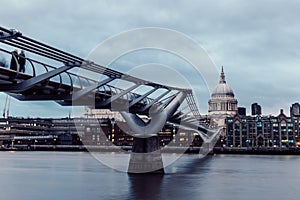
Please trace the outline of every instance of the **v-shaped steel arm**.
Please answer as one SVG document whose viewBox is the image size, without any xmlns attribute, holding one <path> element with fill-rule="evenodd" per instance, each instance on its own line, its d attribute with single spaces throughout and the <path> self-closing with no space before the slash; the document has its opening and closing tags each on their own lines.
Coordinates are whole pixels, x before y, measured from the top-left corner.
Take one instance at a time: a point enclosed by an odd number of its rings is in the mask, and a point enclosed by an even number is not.
<svg viewBox="0 0 300 200">
<path fill-rule="evenodd" d="M 173 115 L 180 105 L 184 100 L 187 94 L 183 92 L 179 92 L 165 108 L 162 108 L 162 110 L 158 109 L 157 112 L 150 114 L 151 116 L 151 120 L 147 123 L 146 123 L 136 114 L 134 114 L 126 112 L 121 112 L 121 114 L 126 121 L 128 125 L 135 134 L 136 137 L 146 138 L 152 136 L 156 136 L 157 134 L 162 128 L 165 124 L 168 119 Z"/>
<path fill-rule="evenodd" d="M 27 90 L 33 87 L 37 84 L 42 82 L 53 77 L 71 69 L 75 67 L 79 67 L 81 65 L 79 64 L 69 64 L 71 65 L 66 65 L 55 69 L 40 75 L 33 77 L 29 79 L 16 84 L 8 84 L 4 85 L 3 83 L 0 87 L 2 89 L 0 90 L 5 92 L 6 91 L 18 93 L 16 92 L 22 92 Z"/>
</svg>

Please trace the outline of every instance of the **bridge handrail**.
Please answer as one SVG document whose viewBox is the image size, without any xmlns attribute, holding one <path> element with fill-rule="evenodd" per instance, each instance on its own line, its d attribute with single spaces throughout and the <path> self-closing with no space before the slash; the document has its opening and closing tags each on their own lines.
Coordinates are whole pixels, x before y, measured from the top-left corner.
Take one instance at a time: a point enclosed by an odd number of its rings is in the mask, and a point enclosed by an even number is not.
<svg viewBox="0 0 300 200">
<path fill-rule="evenodd" d="M 31 65 L 33 69 L 33 76 L 36 76 L 36 66 L 32 63 L 34 63 L 38 64 L 42 66 L 47 70 L 45 71 L 49 71 L 48 68 L 55 69 L 57 68 L 55 67 L 50 65 L 36 60 L 31 58 L 25 57 L 26 61 L 27 59 Z M 72 89 L 73 87 L 73 79 L 71 78 L 72 76 L 77 78 L 78 79 L 80 83 L 80 87 L 83 88 L 83 86 L 81 82 L 81 79 L 85 79 L 89 84 L 90 86 L 92 84 L 89 82 L 95 83 L 93 84 L 97 83 L 97 81 L 93 79 L 92 79 L 79 75 L 69 72 L 63 72 L 69 75 L 71 81 L 70 82 Z M 140 96 L 140 94 L 132 92 L 130 92 L 125 95 L 122 95 L 127 97 L 124 99 L 131 100 L 130 98 L 133 96 Z M 117 90 L 121 92 L 125 90 L 108 84 L 105 85 L 110 88 L 111 93 L 113 88 L 114 89 Z M 153 99 L 148 97 L 145 97 L 144 100 L 140 100 L 144 102 L 146 101 L 149 102 L 153 101 Z M 0 51 L 10 54 L 12 54 L 13 53 L 9 51 L 2 48 L 0 48 Z M 62 84 L 62 80 L 61 75 L 57 75 L 60 77 L 60 84 Z M 101 87 L 96 91 L 101 92 L 99 89 L 101 88 Z M 107 89 L 105 92 L 108 92 Z M 106 94 L 108 93 L 104 93 Z"/>
<path fill-rule="evenodd" d="M 81 66 L 76 66 L 83 69 L 105 75 L 111 78 L 121 79 L 137 84 L 146 85 L 151 86 L 157 88 L 164 88 L 170 90 L 184 91 L 189 94 L 187 101 L 189 105 L 191 110 L 195 116 L 200 116 L 198 109 L 195 103 L 194 97 L 191 89 L 187 89 L 175 87 L 167 86 L 138 78 L 103 66 L 98 64 L 91 61 L 87 61 L 84 59 L 61 50 L 28 37 L 22 35 L 22 33 L 15 30 L 11 30 L 1 27 L 0 28 L 0 42 L 12 46 L 26 50 L 40 56 L 48 58 L 55 61 L 61 62 L 65 65 L 72 64 L 78 64 Z M 76 77 L 80 83 L 80 87 L 83 89 L 82 80 L 86 80 L 88 84 L 97 83 L 97 81 L 86 77 L 81 76 L 68 72 L 62 72 L 67 74 L 70 79 L 72 89 L 74 86 L 74 81 L 72 80 L 72 76 Z M 57 69 L 57 68 L 35 60 L 27 58 L 34 68 L 33 62 L 37 63 L 43 66 L 48 70 L 48 68 Z M 140 95 L 131 92 L 126 95 L 128 99 L 133 95 Z M 62 84 L 62 79 L 61 74 L 59 74 L 60 80 L 60 84 Z M 36 70 L 34 69 L 33 75 L 36 76 Z M 147 97 L 144 98 L 150 101 L 152 100 Z M 114 87 L 109 86 L 110 89 Z"/>
<path fill-rule="evenodd" d="M 48 64 L 41 62 L 31 58 L 25 57 L 25 58 L 30 64 L 32 68 L 33 72 L 32 76 L 35 77 L 37 75 L 36 72 L 36 65 L 34 65 L 34 63 L 43 66 L 48 73 L 49 69 L 47 68 L 56 69 L 58 68 L 53 66 L 52 66 Z M 71 77 L 75 77 L 80 80 L 80 79 L 84 79 L 87 80 L 88 84 L 90 82 L 97 83 L 97 81 L 96 80 L 85 77 L 71 72 L 63 72 L 66 73 L 69 77 L 72 88 L 73 86 L 73 81 Z M 0 47 L 0 51 L 11 55 L 13 53 L 5 49 L 1 48 Z M 62 83 L 61 73 L 60 75 L 59 73 L 60 81 L 61 79 L 60 83 Z"/>
<path fill-rule="evenodd" d="M 46 57 L 50 59 L 58 61 L 64 63 L 64 64 L 69 63 L 74 63 L 79 62 L 80 64 L 84 63 L 88 63 L 90 64 L 80 66 L 82 68 L 99 73 L 106 75 L 110 77 L 116 77 L 121 78 L 128 81 L 136 83 L 145 83 L 149 85 L 155 85 L 156 87 L 174 89 L 182 91 L 186 89 L 169 86 L 165 86 L 160 84 L 149 81 L 146 81 L 142 79 L 108 68 L 98 64 L 91 61 L 87 61 L 84 59 L 66 52 L 51 46 L 30 38 L 23 35 L 19 32 L 13 35 L 17 31 L 7 29 L 0 26 L 0 30 L 12 35 L 13 37 L 7 39 L 3 38 L 2 40 L 0 36 L 0 42 L 19 48 L 24 48 L 20 45 L 26 45 L 24 49 L 35 54 Z"/>
</svg>

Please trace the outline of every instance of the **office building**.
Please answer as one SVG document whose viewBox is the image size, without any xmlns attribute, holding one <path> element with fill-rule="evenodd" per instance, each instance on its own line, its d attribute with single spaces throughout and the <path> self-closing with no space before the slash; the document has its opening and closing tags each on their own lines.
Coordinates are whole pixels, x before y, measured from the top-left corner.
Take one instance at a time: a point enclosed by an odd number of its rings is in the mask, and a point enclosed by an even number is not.
<svg viewBox="0 0 300 200">
<path fill-rule="evenodd" d="M 246 108 L 244 107 L 238 107 L 238 114 L 242 116 L 246 116 Z"/>
<path fill-rule="evenodd" d="M 284 114 L 281 108 L 279 116 L 262 116 L 258 115 L 254 116 L 245 116 L 237 115 L 233 117 L 228 117 L 226 120 L 226 136 L 221 139 L 224 140 L 223 147 L 246 148 L 268 148 L 283 149 L 300 147 L 300 137 L 299 133 L 300 121 L 300 117 L 289 117 Z"/>
<path fill-rule="evenodd" d="M 290 108 L 290 117 L 299 117 L 300 115 L 300 104 L 298 103 L 294 103 Z"/>
<path fill-rule="evenodd" d="M 261 115 L 262 113 L 262 111 L 261 106 L 257 103 L 253 103 L 251 106 L 251 114 L 254 115 Z"/>
</svg>

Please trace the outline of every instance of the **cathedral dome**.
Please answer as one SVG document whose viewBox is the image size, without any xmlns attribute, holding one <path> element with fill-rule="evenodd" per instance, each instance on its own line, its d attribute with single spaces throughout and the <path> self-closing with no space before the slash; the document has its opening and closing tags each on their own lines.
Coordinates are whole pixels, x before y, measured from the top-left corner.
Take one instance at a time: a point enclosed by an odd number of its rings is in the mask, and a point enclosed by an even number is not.
<svg viewBox="0 0 300 200">
<path fill-rule="evenodd" d="M 230 96 L 234 97 L 234 95 L 233 91 L 229 85 L 225 83 L 219 83 L 214 89 L 212 93 L 212 97 L 221 95 L 224 96 Z"/>
<path fill-rule="evenodd" d="M 223 66 L 222 69 L 219 83 L 214 89 L 212 92 L 211 97 L 234 97 L 234 95 L 233 91 L 230 86 L 226 83 L 225 78 L 224 72 L 223 70 Z"/>
<path fill-rule="evenodd" d="M 234 116 L 237 112 L 237 107 L 238 101 L 234 98 L 234 94 L 233 91 L 230 86 L 226 83 L 225 78 L 223 67 L 222 68 L 221 74 L 220 76 L 220 80 L 218 84 L 213 91 L 211 95 L 211 99 L 208 101 L 209 107 L 208 114 L 214 122 L 218 124 L 218 126 L 224 126 L 226 117 L 230 116 Z"/>
</svg>

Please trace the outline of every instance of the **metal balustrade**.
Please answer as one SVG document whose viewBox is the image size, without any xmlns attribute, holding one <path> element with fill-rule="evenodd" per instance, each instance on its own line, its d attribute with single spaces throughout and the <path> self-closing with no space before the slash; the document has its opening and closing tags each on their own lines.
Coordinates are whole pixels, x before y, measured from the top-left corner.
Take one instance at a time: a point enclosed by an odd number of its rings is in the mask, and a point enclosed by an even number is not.
<svg viewBox="0 0 300 200">
<path fill-rule="evenodd" d="M 76 105 L 83 106 L 95 106 L 95 108 L 106 108 L 111 109 L 112 105 L 117 105 L 115 109 L 122 111 L 126 101 L 130 113 L 149 115 L 148 111 L 153 106 L 159 106 L 166 107 L 180 93 L 185 93 L 185 107 L 181 106 L 168 121 L 174 123 L 180 123 L 185 122 L 186 125 L 207 133 L 208 129 L 201 125 L 199 125 L 200 113 L 191 89 L 181 88 L 159 84 L 123 73 L 84 59 L 48 45 L 23 35 L 21 32 L 0 27 L 0 42 L 4 44 L 6 48 L 0 46 L 0 52 L 12 57 L 12 52 L 7 48 L 17 48 L 22 49 L 35 55 L 41 59 L 34 59 L 30 57 L 26 57 L 28 72 L 23 73 L 0 66 L 0 91 L 5 92 L 14 97 L 20 100 L 26 101 L 33 100 L 53 100 L 64 106 Z M 71 71 L 76 68 L 85 70 L 91 73 L 102 76 L 100 81 Z M 131 86 L 127 88 L 119 88 L 111 84 L 116 80 L 122 80 L 131 83 Z M 138 88 L 146 88 L 141 92 L 134 92 Z M 187 108 L 189 109 L 186 113 Z"/>
</svg>

